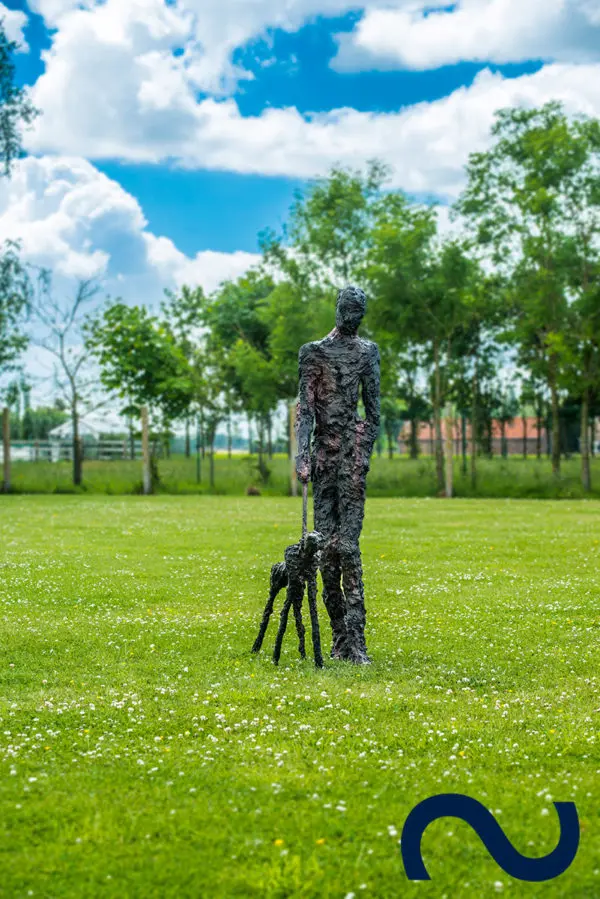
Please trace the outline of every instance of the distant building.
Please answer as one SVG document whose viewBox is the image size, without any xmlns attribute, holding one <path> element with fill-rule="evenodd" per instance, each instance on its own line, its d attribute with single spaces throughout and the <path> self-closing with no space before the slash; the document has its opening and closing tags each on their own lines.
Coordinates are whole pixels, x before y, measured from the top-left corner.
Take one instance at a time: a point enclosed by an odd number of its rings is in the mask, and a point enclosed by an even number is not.
<svg viewBox="0 0 600 899">
<path fill-rule="evenodd" d="M 510 455 L 535 455 L 538 450 L 538 423 L 536 417 L 517 417 L 511 422 L 506 422 L 504 426 L 504 438 L 506 446 L 506 453 Z M 418 436 L 419 452 L 426 455 L 433 455 L 435 443 L 435 431 L 432 423 L 422 422 L 420 426 Z M 492 451 L 494 455 L 501 455 L 503 450 L 502 424 L 495 419 L 492 423 Z M 456 455 L 461 455 L 463 442 L 462 421 L 458 417 L 454 423 L 453 433 L 454 451 Z M 398 438 L 399 452 L 410 453 L 410 424 L 406 422 Z M 543 420 L 539 437 L 542 454 L 547 453 L 549 438 Z M 595 451 L 600 453 L 600 418 L 596 421 L 595 436 Z M 471 430 L 470 422 L 466 421 L 465 426 L 467 449 L 470 452 Z M 442 433 L 444 441 L 446 437 L 446 422 L 442 419 Z"/>
</svg>

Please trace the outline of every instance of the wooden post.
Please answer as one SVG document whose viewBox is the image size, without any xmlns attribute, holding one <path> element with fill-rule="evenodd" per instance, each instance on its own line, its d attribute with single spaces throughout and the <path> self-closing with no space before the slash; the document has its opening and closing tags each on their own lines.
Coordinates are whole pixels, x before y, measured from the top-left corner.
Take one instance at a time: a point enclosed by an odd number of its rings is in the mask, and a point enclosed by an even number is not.
<svg viewBox="0 0 600 899">
<path fill-rule="evenodd" d="M 446 408 L 445 421 L 445 493 L 447 498 L 453 498 L 453 459 L 454 455 L 453 450 L 453 411 L 452 407 L 449 403 Z"/>
<path fill-rule="evenodd" d="M 297 443 L 296 436 L 296 403 L 290 404 L 290 413 L 289 417 L 290 427 L 290 471 L 291 495 L 295 498 L 298 494 L 298 488 L 296 468 Z"/>
<path fill-rule="evenodd" d="M 10 444 L 10 410 L 6 406 L 3 411 L 3 492 L 8 493 L 11 487 Z"/>
<path fill-rule="evenodd" d="M 148 407 L 143 406 L 141 410 L 142 436 L 143 477 L 143 491 L 144 495 L 150 495 L 152 492 L 152 483 L 150 453 L 149 436 Z"/>
</svg>

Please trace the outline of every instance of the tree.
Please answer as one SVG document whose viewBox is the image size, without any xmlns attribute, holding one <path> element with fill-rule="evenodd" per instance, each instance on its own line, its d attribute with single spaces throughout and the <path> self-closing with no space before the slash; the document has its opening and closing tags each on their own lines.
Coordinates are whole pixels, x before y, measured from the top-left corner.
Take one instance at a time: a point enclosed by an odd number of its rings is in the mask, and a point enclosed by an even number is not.
<svg viewBox="0 0 600 899">
<path fill-rule="evenodd" d="M 424 348 L 432 364 L 430 389 L 435 431 L 436 476 L 439 491 L 444 490 L 444 474 L 441 417 L 443 403 L 449 389 L 448 372 L 453 352 L 453 340 L 465 323 L 467 289 L 471 272 L 471 264 L 459 242 L 438 240 L 436 209 L 413 205 L 399 192 L 384 197 L 378 205 L 366 270 L 373 299 L 368 318 L 369 324 L 379 343 L 393 347 L 399 354 L 412 344 Z"/>
<path fill-rule="evenodd" d="M 10 175 L 14 161 L 22 155 L 22 136 L 23 128 L 29 126 L 39 114 L 29 100 L 26 89 L 17 87 L 15 83 L 15 69 L 12 56 L 17 48 L 16 42 L 9 41 L 4 30 L 2 21 L 0 19 L 0 161 L 6 176 Z"/>
<path fill-rule="evenodd" d="M 143 307 L 133 306 L 133 308 L 117 300 L 88 321 L 86 329 L 86 348 L 99 362 L 101 383 L 123 402 L 122 414 L 139 417 L 142 406 L 148 405 L 152 428 L 166 435 L 171 422 L 183 416 L 189 408 L 193 392 L 192 377 L 188 361 L 169 330 Z M 152 443 L 153 480 L 157 480 L 156 441 Z"/>
<path fill-rule="evenodd" d="M 30 307 L 31 299 L 31 285 L 27 271 L 20 261 L 18 253 L 18 244 L 9 240 L 5 245 L 4 251 L 0 253 L 0 375 L 13 369 L 16 361 L 27 345 L 28 340 L 22 329 L 24 315 Z"/>
<path fill-rule="evenodd" d="M 498 401 L 496 409 L 496 418 L 500 424 L 501 440 L 501 453 L 502 457 L 507 457 L 506 426 L 514 421 L 519 411 L 519 404 L 513 387 L 501 385 L 498 395 Z"/>
<path fill-rule="evenodd" d="M 190 288 L 184 285 L 179 294 L 165 290 L 166 300 L 161 306 L 164 326 L 170 332 L 190 366 L 195 365 L 195 356 L 202 327 L 206 300 L 202 287 Z M 189 458 L 191 454 L 190 426 L 191 410 L 187 409 L 185 415 L 185 455 Z"/>
<path fill-rule="evenodd" d="M 267 369 L 274 371 L 270 346 L 270 324 L 267 309 L 269 299 L 275 288 L 275 284 L 271 276 L 260 269 L 252 269 L 234 282 L 225 282 L 207 300 L 203 320 L 208 331 L 206 339 L 206 350 L 212 357 L 219 356 L 223 379 L 222 388 L 231 403 L 235 397 L 235 404 L 247 414 L 249 427 L 254 416 L 258 416 L 259 444 L 259 462 L 262 470 L 265 434 L 270 432 L 272 414 L 280 397 L 279 393 L 274 397 L 270 389 L 261 397 L 255 395 L 253 391 L 262 389 L 260 378 L 249 370 L 250 360 L 254 360 L 258 371 L 263 372 Z M 268 409 L 265 403 L 268 396 Z"/>
<path fill-rule="evenodd" d="M 44 406 L 26 409 L 23 417 L 22 430 L 22 438 L 28 441 L 47 440 L 51 431 L 55 428 L 65 423 L 68 419 L 68 413 L 62 408 L 62 404 L 58 403 L 53 406 Z"/>
<path fill-rule="evenodd" d="M 19 259 L 19 243 L 7 240 L 0 254 L 0 375 L 11 369 L 20 354 L 27 344 L 27 339 L 22 330 L 22 319 L 29 306 L 31 295 L 30 282 L 25 268 Z M 15 85 L 15 71 L 13 56 L 17 44 L 8 40 L 0 19 L 0 159 L 1 175 L 10 176 L 13 163 L 22 153 L 22 129 L 32 123 L 38 112 L 30 103 L 26 90 Z"/>
<path fill-rule="evenodd" d="M 266 263 L 276 267 L 305 293 L 316 286 L 326 290 L 343 286 L 363 276 L 366 251 L 371 242 L 373 218 L 383 185 L 389 177 L 390 169 L 378 160 L 372 160 L 368 164 L 365 172 L 334 166 L 327 177 L 313 180 L 305 191 L 296 191 L 294 204 L 291 209 L 289 221 L 279 239 L 271 230 L 263 232 L 260 239 Z"/>
<path fill-rule="evenodd" d="M 215 485 L 214 446 L 217 428 L 229 412 L 227 392 L 224 388 L 226 381 L 225 361 L 222 353 L 213 347 L 209 341 L 205 339 L 194 351 L 191 371 L 192 375 L 192 398 L 197 407 L 198 411 L 202 410 L 203 423 L 209 450 L 209 482 L 212 489 Z"/>
<path fill-rule="evenodd" d="M 86 309 L 99 292 L 99 285 L 93 280 L 80 281 L 73 298 L 56 299 L 53 292 L 51 276 L 47 271 L 40 271 L 37 294 L 34 306 L 34 315 L 45 331 L 38 344 L 55 358 L 54 376 L 56 385 L 69 410 L 72 426 L 73 482 L 75 486 L 81 486 L 83 460 L 79 429 L 79 424 L 82 407 L 91 407 L 96 386 L 96 378 L 90 368 L 90 349 L 85 345 L 84 334 Z"/>
<path fill-rule="evenodd" d="M 539 109 L 512 108 L 499 111 L 492 129 L 493 146 L 486 152 L 471 154 L 467 168 L 467 185 L 456 208 L 475 226 L 478 243 L 493 264 L 510 278 L 515 316 L 513 335 L 525 355 L 536 353 L 538 358 L 538 374 L 542 374 L 550 391 L 552 423 L 552 467 L 556 477 L 560 472 L 559 386 L 561 371 L 560 341 L 568 321 L 568 290 L 573 240 L 577 234 L 588 250 L 598 229 L 600 141 L 597 121 L 584 119 L 568 120 L 559 102 L 551 102 Z"/>
</svg>

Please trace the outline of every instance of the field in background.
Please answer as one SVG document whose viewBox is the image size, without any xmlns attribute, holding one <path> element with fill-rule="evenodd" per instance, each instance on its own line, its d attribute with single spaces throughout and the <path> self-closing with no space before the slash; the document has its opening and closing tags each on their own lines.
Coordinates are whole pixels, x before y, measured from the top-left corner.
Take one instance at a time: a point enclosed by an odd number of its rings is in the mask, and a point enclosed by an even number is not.
<svg viewBox="0 0 600 899">
<path fill-rule="evenodd" d="M 275 632 L 268 632 L 265 655 L 250 656 L 271 565 L 299 532 L 300 501 L 288 499 L 189 497 L 13 497 L 0 500 L 0 896 L 42 896 L 50 899 L 256 897 L 262 899 L 441 897 L 595 897 L 600 895 L 600 826 L 598 733 L 600 628 L 600 503 L 486 501 L 368 500 L 363 544 L 370 649 L 375 663 L 366 670 L 331 661 L 322 673 L 298 659 L 290 633 L 279 670 L 268 659 Z M 582 824 L 581 849 L 573 866 L 562 878 L 547 884 L 522 884 L 507 877 L 487 855 L 475 834 L 462 822 L 445 819 L 428 829 L 423 846 L 432 883 L 407 884 L 398 845 L 402 824 L 415 803 L 436 793 L 457 791 L 475 797 L 493 810 L 518 850 L 531 856 L 551 852 L 559 836 L 553 801 L 576 800 Z"/>
<path fill-rule="evenodd" d="M 478 481 L 476 491 L 472 488 L 469 473 L 463 474 L 460 458 L 455 461 L 455 492 L 458 497 L 575 498 L 585 496 L 581 483 L 579 457 L 563 460 L 561 477 L 558 481 L 553 478 L 549 459 L 495 458 L 478 460 Z M 257 467 L 257 456 L 234 457 L 230 459 L 225 455 L 216 455 L 214 489 L 210 487 L 209 458 L 202 459 L 200 484 L 197 480 L 196 459 L 177 456 L 158 462 L 161 481 L 159 492 L 175 494 L 211 493 L 223 495 L 244 495 L 249 486 L 257 486 L 263 495 L 288 496 L 290 491 L 290 464 L 287 456 L 279 455 L 266 462 L 271 475 L 266 485 L 260 482 Z M 392 459 L 374 456 L 368 482 L 369 495 L 373 497 L 423 497 L 436 495 L 434 460 L 429 456 L 415 461 L 404 457 Z M 72 467 L 70 462 L 14 462 L 12 466 L 12 489 L 19 493 L 71 493 L 76 491 L 72 484 Z M 84 463 L 84 492 L 118 495 L 142 493 L 141 461 L 93 462 Z M 592 496 L 600 497 L 600 459 L 592 459 Z"/>
</svg>

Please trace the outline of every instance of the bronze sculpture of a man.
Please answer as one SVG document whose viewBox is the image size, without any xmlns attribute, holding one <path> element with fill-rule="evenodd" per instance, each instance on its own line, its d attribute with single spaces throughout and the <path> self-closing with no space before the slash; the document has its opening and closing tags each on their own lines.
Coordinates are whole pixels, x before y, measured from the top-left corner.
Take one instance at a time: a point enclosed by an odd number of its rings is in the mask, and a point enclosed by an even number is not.
<svg viewBox="0 0 600 899">
<path fill-rule="evenodd" d="M 358 336 L 358 329 L 366 311 L 366 296 L 361 289 L 349 285 L 338 292 L 336 311 L 336 327 L 324 339 L 302 346 L 299 353 L 299 399 L 297 425 L 298 451 L 296 467 L 298 477 L 303 483 L 312 478 L 315 528 L 323 537 L 320 566 L 323 583 L 323 597 L 331 622 L 333 637 L 331 656 L 361 664 L 369 664 L 364 631 L 366 617 L 359 540 L 363 523 L 366 481 L 371 455 L 380 425 L 380 359 L 377 345 Z M 361 388 L 366 417 L 362 419 L 356 412 Z"/>
</svg>

